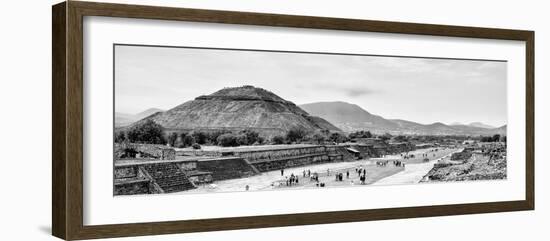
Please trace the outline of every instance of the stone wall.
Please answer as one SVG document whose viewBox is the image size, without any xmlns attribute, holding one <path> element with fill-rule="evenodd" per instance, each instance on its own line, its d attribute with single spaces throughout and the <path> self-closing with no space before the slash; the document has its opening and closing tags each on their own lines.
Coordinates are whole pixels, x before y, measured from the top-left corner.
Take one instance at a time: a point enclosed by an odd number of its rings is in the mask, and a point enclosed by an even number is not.
<svg viewBox="0 0 550 241">
<path fill-rule="evenodd" d="M 132 165 L 130 166 L 115 166 L 114 173 L 114 195 L 125 195 L 144 194 L 159 193 L 163 193 L 163 191 L 154 181 L 152 177 L 141 168 L 137 165 Z"/>
<path fill-rule="evenodd" d="M 188 172 L 187 174 L 189 178 L 189 180 L 196 184 L 201 184 L 210 183 L 214 181 L 212 175 L 212 173 L 208 172 L 194 171 L 196 172 Z"/>
<path fill-rule="evenodd" d="M 179 150 L 175 152 L 177 156 L 199 156 L 218 157 L 218 156 L 221 157 L 222 156 L 222 152 L 218 151 L 212 151 L 194 150 Z"/>
<path fill-rule="evenodd" d="M 116 159 L 133 158 L 147 158 L 163 160 L 175 160 L 176 153 L 174 149 L 163 145 L 146 144 L 130 143 L 116 143 L 114 149 L 115 157 Z"/>
<path fill-rule="evenodd" d="M 183 161 L 185 162 L 181 162 L 177 163 L 181 169 L 185 171 L 189 171 L 196 170 L 197 168 L 197 162 L 199 161 Z"/>
<path fill-rule="evenodd" d="M 407 152 L 411 151 L 415 149 L 415 146 L 409 143 L 390 143 L 388 152 L 392 154 L 402 153 L 403 152 Z"/>
<path fill-rule="evenodd" d="M 364 158 L 375 157 L 379 157 L 379 156 L 376 152 L 376 151 L 372 145 L 365 145 L 360 144 L 356 145 L 352 145 L 351 147 L 356 149 L 361 152 L 362 157 Z"/>
<path fill-rule="evenodd" d="M 231 155 L 243 158 L 252 165 L 259 171 L 263 172 L 292 167 L 331 162 L 329 161 L 339 161 L 343 160 L 342 154 L 335 152 L 330 152 L 327 148 L 327 146 L 309 146 L 305 147 L 287 148 L 282 149 L 272 148 L 267 148 L 263 150 L 254 150 L 246 151 L 242 150 L 232 151 L 225 151 L 222 155 L 227 156 Z"/>
<path fill-rule="evenodd" d="M 236 151 L 231 155 L 238 156 L 244 158 L 249 162 L 253 164 L 257 162 L 264 162 L 270 160 L 276 160 L 288 158 L 293 157 L 305 156 L 310 155 L 327 154 L 326 146 L 312 146 L 310 147 L 289 148 L 283 149 L 268 149 L 264 150 L 244 151 Z"/>
<path fill-rule="evenodd" d="M 121 179 L 136 178 L 138 175 L 138 170 L 137 166 L 127 166 L 123 167 L 119 167 L 115 168 L 114 173 L 115 179 Z"/>
<path fill-rule="evenodd" d="M 278 170 L 280 169 L 301 166 L 325 163 L 332 161 L 327 153 L 323 153 L 321 154 L 315 154 L 298 156 L 281 158 L 282 159 L 272 159 L 261 161 L 257 161 L 252 163 L 258 170 L 263 172 L 267 171 Z"/>
<path fill-rule="evenodd" d="M 255 168 L 250 165 L 247 161 L 242 158 L 238 157 L 230 157 L 228 158 L 216 158 L 204 160 L 200 160 L 197 164 L 197 170 L 202 171 L 211 172 L 213 180 L 216 181 L 230 179 L 246 177 L 254 175 L 260 173 Z"/>
<path fill-rule="evenodd" d="M 114 188 L 114 195 L 129 195 L 142 194 L 146 194 L 151 193 L 150 188 L 150 181 L 144 179 L 142 180 L 128 181 L 115 183 Z"/>
</svg>

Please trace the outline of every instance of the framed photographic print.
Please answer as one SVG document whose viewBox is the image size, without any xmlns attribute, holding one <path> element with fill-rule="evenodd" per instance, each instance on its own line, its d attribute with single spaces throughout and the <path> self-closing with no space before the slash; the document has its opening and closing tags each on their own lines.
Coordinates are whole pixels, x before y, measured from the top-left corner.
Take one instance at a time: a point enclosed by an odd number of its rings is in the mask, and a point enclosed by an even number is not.
<svg viewBox="0 0 550 241">
<path fill-rule="evenodd" d="M 346 222 L 528 210 L 534 210 L 534 32 L 530 31 L 317 17 L 69 1 L 53 6 L 53 77 L 52 235 L 68 240 Z"/>
</svg>

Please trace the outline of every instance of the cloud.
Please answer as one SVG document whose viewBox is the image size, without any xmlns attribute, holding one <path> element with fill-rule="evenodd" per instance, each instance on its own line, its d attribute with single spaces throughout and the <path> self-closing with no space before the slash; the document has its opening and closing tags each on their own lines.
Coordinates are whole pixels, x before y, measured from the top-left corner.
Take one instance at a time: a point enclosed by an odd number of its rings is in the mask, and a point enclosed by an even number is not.
<svg viewBox="0 0 550 241">
<path fill-rule="evenodd" d="M 364 96 L 369 94 L 373 94 L 371 93 L 375 92 L 371 90 L 366 88 L 345 88 L 347 89 L 343 89 L 348 96 L 353 97 L 357 97 Z"/>
<path fill-rule="evenodd" d="M 344 96 L 352 98 L 364 96 L 379 92 L 379 90 L 372 89 L 370 86 L 366 86 L 367 81 L 357 80 L 348 80 L 344 79 L 339 81 L 325 79 L 324 82 L 317 83 L 313 81 L 307 84 L 300 83 L 295 85 L 297 87 L 304 90 L 313 90 L 313 92 L 324 93 L 331 93 L 332 96 L 337 95 Z M 318 80 L 322 80 L 319 77 Z"/>
</svg>

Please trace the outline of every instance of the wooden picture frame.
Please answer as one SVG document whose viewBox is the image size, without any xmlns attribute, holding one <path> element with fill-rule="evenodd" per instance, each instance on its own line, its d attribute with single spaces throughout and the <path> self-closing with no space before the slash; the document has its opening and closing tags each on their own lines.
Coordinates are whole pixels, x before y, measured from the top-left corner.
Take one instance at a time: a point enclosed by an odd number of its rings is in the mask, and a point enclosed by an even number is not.
<svg viewBox="0 0 550 241">
<path fill-rule="evenodd" d="M 364 221 L 499 212 L 529 210 L 533 210 L 535 205 L 534 168 L 534 32 L 530 31 L 393 22 L 255 13 L 190 9 L 72 1 L 68 1 L 52 6 L 52 106 L 52 232 L 54 236 L 68 240 L 196 232 L 222 230 L 259 228 Z M 88 226 L 83 225 L 83 72 L 83 16 L 99 16 L 218 23 L 356 31 L 442 36 L 487 39 L 525 41 L 526 114 L 525 200 L 467 204 L 409 207 L 277 215 L 143 223 Z"/>
</svg>

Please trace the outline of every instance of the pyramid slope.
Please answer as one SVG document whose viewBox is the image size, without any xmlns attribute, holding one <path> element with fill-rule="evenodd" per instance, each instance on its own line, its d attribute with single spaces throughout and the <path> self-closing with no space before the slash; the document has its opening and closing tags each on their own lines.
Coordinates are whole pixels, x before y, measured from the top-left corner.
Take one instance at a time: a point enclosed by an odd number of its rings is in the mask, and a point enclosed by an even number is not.
<svg viewBox="0 0 550 241">
<path fill-rule="evenodd" d="M 287 101 L 269 91 L 251 86 L 242 86 L 244 87 L 225 88 L 210 95 L 199 96 L 194 100 L 186 102 L 174 108 L 149 118 L 167 129 L 174 130 L 231 130 L 235 131 L 249 129 L 257 131 L 263 136 L 270 137 L 276 135 L 283 135 L 292 128 L 299 127 L 311 132 L 327 129 L 334 131 L 340 131 L 337 127 L 318 117 L 313 117 L 290 101 Z"/>
</svg>

